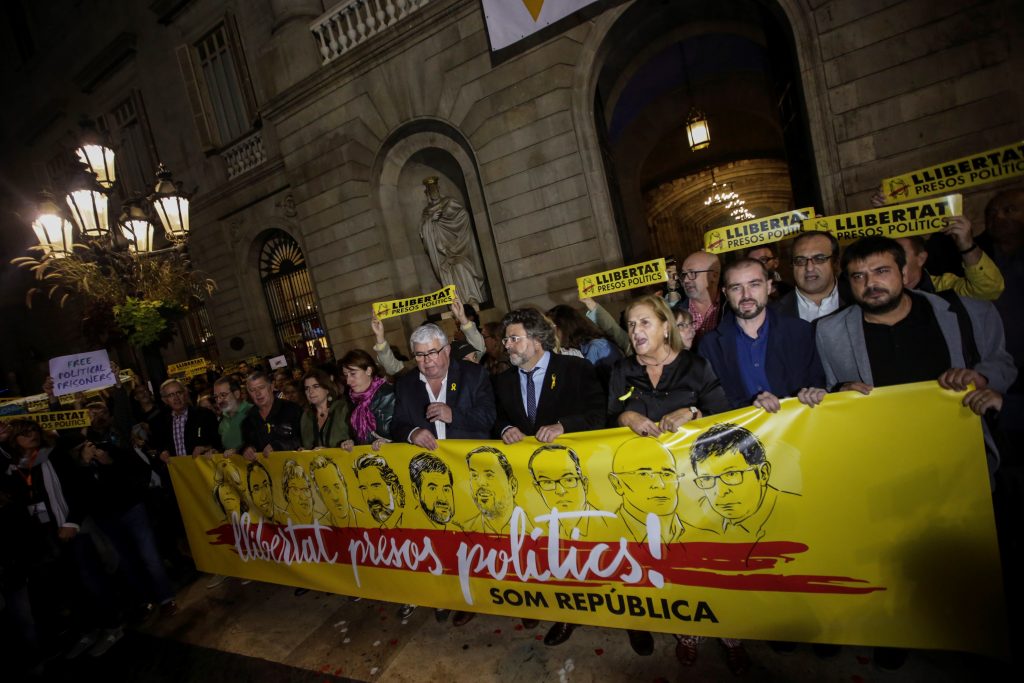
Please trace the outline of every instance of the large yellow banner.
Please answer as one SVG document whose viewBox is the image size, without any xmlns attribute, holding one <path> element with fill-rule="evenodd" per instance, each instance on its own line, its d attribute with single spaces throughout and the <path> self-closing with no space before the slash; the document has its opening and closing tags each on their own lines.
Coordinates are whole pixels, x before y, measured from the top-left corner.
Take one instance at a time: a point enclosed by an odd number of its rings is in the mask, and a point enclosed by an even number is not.
<svg viewBox="0 0 1024 683">
<path fill-rule="evenodd" d="M 1024 175 L 1024 141 L 1011 144 L 953 160 L 883 180 L 881 187 L 886 203 L 894 203 L 985 184 Z"/>
<path fill-rule="evenodd" d="M 787 399 L 778 415 L 750 408 L 692 422 L 674 435 L 641 438 L 624 429 L 565 435 L 552 444 L 442 441 L 436 453 L 393 443 L 376 453 L 366 448 L 280 453 L 249 463 L 239 458 L 172 458 L 171 471 L 196 564 L 203 571 L 395 602 L 623 628 L 741 638 L 965 650 L 996 655 L 1007 651 L 1001 580 L 980 420 L 960 404 L 962 396 L 927 383 L 874 390 L 871 395 L 833 394 L 813 410 Z"/>
</svg>

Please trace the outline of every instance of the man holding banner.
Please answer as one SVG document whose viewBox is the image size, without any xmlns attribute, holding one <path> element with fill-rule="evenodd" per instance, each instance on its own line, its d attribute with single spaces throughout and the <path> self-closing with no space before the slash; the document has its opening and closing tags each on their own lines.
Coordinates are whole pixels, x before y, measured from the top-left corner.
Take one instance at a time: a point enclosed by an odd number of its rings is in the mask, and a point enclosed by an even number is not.
<svg viewBox="0 0 1024 683">
<path fill-rule="evenodd" d="M 821 320 L 817 328 L 817 346 L 825 370 L 827 385 L 834 391 L 854 390 L 866 395 L 874 388 L 937 379 L 943 388 L 961 392 L 971 386 L 1005 392 L 1018 375 L 1012 359 L 1006 351 L 1002 325 L 993 305 L 968 298 L 960 299 L 967 318 L 963 319 L 946 300 L 927 293 L 907 291 L 903 285 L 906 263 L 904 250 L 894 241 L 883 237 L 866 237 L 846 248 L 842 260 L 855 303 L 837 314 Z M 998 453 L 986 431 L 987 452 L 990 474 L 998 467 Z"/>
</svg>

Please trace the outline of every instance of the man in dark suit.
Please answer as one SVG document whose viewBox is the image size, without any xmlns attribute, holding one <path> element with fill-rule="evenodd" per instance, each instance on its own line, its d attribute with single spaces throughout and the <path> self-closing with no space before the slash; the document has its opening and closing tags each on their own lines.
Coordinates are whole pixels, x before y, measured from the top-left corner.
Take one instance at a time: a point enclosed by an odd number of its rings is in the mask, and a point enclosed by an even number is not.
<svg viewBox="0 0 1024 683">
<path fill-rule="evenodd" d="M 506 444 L 516 443 L 527 436 L 535 436 L 539 442 L 550 443 L 563 433 L 599 429 L 605 425 L 605 398 L 593 366 L 583 358 L 554 354 L 555 330 L 536 309 L 519 309 L 509 313 L 503 320 L 504 333 L 503 342 L 513 367 L 493 378 L 498 414 L 496 431 Z"/>
<path fill-rule="evenodd" d="M 840 249 L 837 239 L 829 232 L 804 232 L 795 238 L 792 245 L 793 274 L 796 288 L 780 297 L 775 305 L 777 311 L 786 316 L 813 322 L 846 306 L 849 301 L 848 288 L 843 280 L 838 279 Z"/>
<path fill-rule="evenodd" d="M 160 388 L 160 395 L 169 410 L 163 413 L 152 423 L 152 441 L 162 461 L 166 463 L 172 455 L 193 455 L 222 450 L 216 415 L 212 411 L 190 405 L 187 391 L 181 382 L 173 378 L 164 382 Z"/>
<path fill-rule="evenodd" d="M 782 315 L 766 307 L 773 286 L 770 274 L 761 263 L 752 259 L 741 259 L 727 266 L 723 275 L 723 290 L 730 309 L 719 326 L 708 334 L 698 352 L 710 362 L 724 389 L 732 409 L 754 405 L 774 413 L 780 408 L 779 398 L 797 395 L 801 401 L 812 406 L 824 398 L 825 377 L 817 352 L 812 324 L 799 319 Z"/>
<path fill-rule="evenodd" d="M 410 337 L 410 345 L 418 370 L 404 373 L 395 384 L 396 404 L 391 429 L 392 440 L 412 443 L 428 451 L 436 451 L 438 439 L 488 439 L 496 417 L 494 397 L 488 372 L 481 365 L 452 358 L 450 344 L 444 332 L 436 325 L 427 323 L 417 328 Z M 458 626 L 466 624 L 475 614 L 458 611 L 453 617 L 453 624 Z M 404 620 L 416 607 L 412 605 L 403 605 L 398 614 Z M 442 621 L 448 614 L 444 611 L 437 611 L 437 618 Z"/>
<path fill-rule="evenodd" d="M 392 427 L 392 440 L 412 443 L 431 452 L 437 448 L 437 439 L 488 439 L 496 416 L 494 397 L 488 374 L 481 366 L 451 358 L 451 348 L 445 333 L 435 324 L 425 324 L 415 330 L 410 338 L 410 346 L 419 371 L 406 373 L 396 382 L 396 404 Z"/>
</svg>

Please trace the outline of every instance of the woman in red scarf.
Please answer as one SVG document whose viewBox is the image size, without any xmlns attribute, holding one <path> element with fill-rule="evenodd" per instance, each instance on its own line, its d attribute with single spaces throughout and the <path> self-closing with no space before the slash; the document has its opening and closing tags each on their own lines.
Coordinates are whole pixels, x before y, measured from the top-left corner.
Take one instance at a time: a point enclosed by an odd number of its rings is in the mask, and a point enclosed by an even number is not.
<svg viewBox="0 0 1024 683">
<path fill-rule="evenodd" d="M 349 418 L 351 439 L 342 444 L 343 448 L 350 449 L 355 445 L 379 444 L 390 441 L 390 433 L 396 398 L 393 386 L 385 380 L 382 373 L 370 355 L 361 349 L 355 349 L 347 353 L 340 362 L 351 402 L 353 407 Z"/>
</svg>

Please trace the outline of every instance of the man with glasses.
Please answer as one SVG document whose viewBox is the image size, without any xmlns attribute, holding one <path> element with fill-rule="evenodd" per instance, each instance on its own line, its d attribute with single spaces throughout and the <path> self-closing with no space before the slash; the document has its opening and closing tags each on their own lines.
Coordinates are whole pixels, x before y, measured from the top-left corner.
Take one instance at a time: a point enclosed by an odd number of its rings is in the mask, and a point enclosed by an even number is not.
<svg viewBox="0 0 1024 683">
<path fill-rule="evenodd" d="M 684 308 L 689 312 L 693 320 L 695 336 L 694 343 L 698 344 L 701 338 L 708 332 L 716 327 L 720 321 L 723 309 L 719 300 L 718 284 L 721 268 L 718 256 L 702 251 L 692 253 L 683 261 L 680 277 L 686 298 L 675 306 Z"/>
<path fill-rule="evenodd" d="M 646 543 L 648 536 L 648 515 L 654 515 L 658 519 L 662 543 L 668 544 L 682 541 L 684 526 L 677 512 L 679 478 L 673 453 L 657 440 L 647 437 L 635 437 L 622 443 L 613 455 L 611 472 L 608 476 L 613 489 L 622 499 L 622 504 L 615 512 L 620 523 L 619 532 L 622 537 L 640 543 Z"/>
<path fill-rule="evenodd" d="M 802 320 L 781 315 L 767 306 L 774 285 L 765 267 L 758 260 L 741 259 L 728 265 L 723 275 L 723 290 L 730 309 L 719 326 L 708 334 L 700 347 L 700 355 L 709 361 L 725 392 L 731 409 L 753 405 L 774 413 L 781 409 L 780 398 L 797 395 L 800 401 L 813 407 L 825 397 L 825 376 L 817 353 L 813 326 Z"/>
<path fill-rule="evenodd" d="M 767 244 L 748 250 L 747 257 L 762 264 L 770 276 L 773 285 L 771 295 L 772 300 L 778 299 L 794 290 L 793 286 L 783 280 L 779 272 L 780 260 L 773 245 Z"/>
<path fill-rule="evenodd" d="M 242 423 L 246 416 L 253 406 L 241 398 L 241 388 L 238 382 L 228 375 L 216 380 L 213 385 L 214 399 L 221 412 L 221 416 L 218 425 L 218 431 L 224 449 L 238 450 L 243 446 Z"/>
<path fill-rule="evenodd" d="M 583 475 L 578 455 L 569 447 L 557 444 L 548 444 L 540 447 L 531 455 L 528 466 L 534 486 L 544 502 L 547 510 L 557 510 L 560 514 L 579 513 L 590 513 L 594 515 L 561 521 L 559 527 L 559 537 L 566 540 L 585 540 L 592 531 L 602 534 L 608 529 L 608 517 L 603 517 L 588 501 L 589 479 Z M 543 642 L 549 646 L 559 645 L 569 639 L 577 625 L 564 622 L 555 622 L 545 636 Z"/>
<path fill-rule="evenodd" d="M 160 385 L 160 396 L 169 410 L 162 413 L 152 424 L 152 443 L 163 462 L 168 462 L 171 456 L 197 455 L 213 450 L 218 452 L 221 448 L 221 444 L 216 417 L 212 411 L 190 405 L 189 396 L 184 386 L 179 380 L 169 379 Z"/>
<path fill-rule="evenodd" d="M 798 317 L 807 322 L 813 322 L 842 308 L 848 303 L 848 298 L 843 296 L 838 278 L 839 245 L 837 240 L 830 232 L 804 232 L 795 237 L 792 246 L 793 273 L 797 288 L 778 299 L 777 310 L 785 316 Z"/>
<path fill-rule="evenodd" d="M 704 512 L 717 521 L 716 531 L 726 540 L 757 541 L 766 535 L 766 525 L 771 517 L 782 517 L 777 512 L 790 505 L 797 496 L 779 490 L 769 484 L 771 469 L 764 446 L 752 432 L 740 426 L 729 423 L 720 423 L 712 426 L 696 439 L 690 451 L 690 460 L 697 488 L 705 493 L 699 502 Z"/>
<path fill-rule="evenodd" d="M 551 443 L 563 433 L 599 429 L 606 424 L 606 399 L 593 366 L 583 358 L 554 354 L 555 332 L 551 324 L 535 309 L 518 309 L 509 313 L 503 320 L 504 334 L 502 341 L 513 367 L 494 378 L 494 390 L 497 403 L 496 432 L 506 444 L 516 443 L 529 435 L 543 443 Z"/>
<path fill-rule="evenodd" d="M 479 365 L 451 358 L 450 346 L 444 332 L 436 325 L 428 323 L 416 329 L 410 337 L 410 345 L 418 370 L 401 376 L 396 383 L 396 404 L 392 430 L 392 439 L 417 445 L 428 451 L 436 450 L 438 439 L 489 439 L 496 415 L 494 397 L 488 372 Z"/>
</svg>

